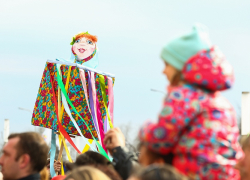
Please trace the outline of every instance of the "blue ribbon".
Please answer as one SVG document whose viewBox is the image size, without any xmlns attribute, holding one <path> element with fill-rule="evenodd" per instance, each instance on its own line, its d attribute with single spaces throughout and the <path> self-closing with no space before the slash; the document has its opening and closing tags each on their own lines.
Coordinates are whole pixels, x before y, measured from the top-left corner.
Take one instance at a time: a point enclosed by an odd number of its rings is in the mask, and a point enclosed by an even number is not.
<svg viewBox="0 0 250 180">
<path fill-rule="evenodd" d="M 56 173 L 54 169 L 54 162 L 56 151 L 56 136 L 55 132 L 57 131 L 52 130 L 51 139 L 51 146 L 50 153 L 51 151 L 50 156 L 50 172 L 52 179 L 55 175 L 56 177 Z"/>
</svg>

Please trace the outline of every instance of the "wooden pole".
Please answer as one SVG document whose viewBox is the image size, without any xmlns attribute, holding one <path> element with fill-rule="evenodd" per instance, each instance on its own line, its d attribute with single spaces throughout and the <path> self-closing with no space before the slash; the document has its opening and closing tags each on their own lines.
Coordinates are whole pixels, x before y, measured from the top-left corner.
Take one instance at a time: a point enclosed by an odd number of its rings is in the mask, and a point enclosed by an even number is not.
<svg viewBox="0 0 250 180">
<path fill-rule="evenodd" d="M 63 150 L 63 142 L 61 142 L 60 150 L 58 156 L 58 161 L 60 161 L 62 156 Z"/>
</svg>

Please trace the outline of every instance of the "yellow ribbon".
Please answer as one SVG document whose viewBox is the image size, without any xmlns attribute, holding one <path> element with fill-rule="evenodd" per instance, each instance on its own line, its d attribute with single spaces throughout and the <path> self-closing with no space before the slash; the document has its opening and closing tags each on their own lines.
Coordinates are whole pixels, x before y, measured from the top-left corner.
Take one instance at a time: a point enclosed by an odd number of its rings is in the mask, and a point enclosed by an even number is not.
<svg viewBox="0 0 250 180">
<path fill-rule="evenodd" d="M 84 153 L 89 150 L 90 146 L 87 144 L 86 144 L 82 152 L 83 153 Z M 88 139 L 88 141 L 91 145 L 93 141 L 93 139 Z"/>
<path fill-rule="evenodd" d="M 62 175 L 66 174 L 64 172 L 63 162 L 63 159 L 61 159 L 62 166 L 61 167 L 61 175 Z"/>
</svg>

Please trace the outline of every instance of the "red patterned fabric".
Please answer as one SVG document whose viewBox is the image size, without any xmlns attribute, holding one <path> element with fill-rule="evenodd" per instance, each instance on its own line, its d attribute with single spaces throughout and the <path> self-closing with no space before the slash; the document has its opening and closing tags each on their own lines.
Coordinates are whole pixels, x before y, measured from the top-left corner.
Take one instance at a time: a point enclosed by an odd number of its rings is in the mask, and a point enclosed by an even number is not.
<svg viewBox="0 0 250 180">
<path fill-rule="evenodd" d="M 139 134 L 140 140 L 145 143 L 148 148 L 155 152 L 162 154 L 167 154 L 172 152 L 174 155 L 173 165 L 182 173 L 193 179 L 215 180 L 217 179 L 234 180 L 239 179 L 239 172 L 233 168 L 239 158 L 242 157 L 243 153 L 237 141 L 239 134 L 237 124 L 236 114 L 233 108 L 229 102 L 221 96 L 219 90 L 227 89 L 232 86 L 233 78 L 232 69 L 220 55 L 219 56 L 214 48 L 208 51 L 202 51 L 188 60 L 183 70 L 183 76 L 188 83 L 181 86 L 169 88 L 167 97 L 165 99 L 163 108 L 159 116 L 157 124 L 148 123 L 142 128 Z"/>
<path fill-rule="evenodd" d="M 202 51 L 197 54 L 189 59 L 184 66 L 183 71 L 182 69 L 183 78 L 188 82 L 209 90 L 214 91 L 229 89 L 232 85 L 234 81 L 233 70 L 232 66 L 226 61 L 224 56 L 219 50 L 217 47 L 213 47 L 213 48 L 207 51 Z"/>
</svg>

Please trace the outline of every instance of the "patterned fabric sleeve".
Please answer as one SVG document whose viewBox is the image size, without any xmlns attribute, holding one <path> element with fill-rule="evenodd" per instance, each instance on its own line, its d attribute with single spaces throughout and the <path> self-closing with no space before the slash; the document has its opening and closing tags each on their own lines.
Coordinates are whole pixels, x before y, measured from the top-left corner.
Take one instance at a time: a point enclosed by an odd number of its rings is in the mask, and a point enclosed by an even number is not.
<svg viewBox="0 0 250 180">
<path fill-rule="evenodd" d="M 165 100 L 163 109 L 161 111 L 157 124 L 148 123 L 141 129 L 140 133 L 140 137 L 141 141 L 145 142 L 150 149 L 161 154 L 166 154 L 170 153 L 175 145 L 178 141 L 181 134 L 185 129 L 193 118 L 198 114 L 200 107 L 198 100 L 194 96 L 196 95 L 188 88 L 174 88 L 169 94 Z"/>
</svg>

